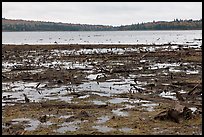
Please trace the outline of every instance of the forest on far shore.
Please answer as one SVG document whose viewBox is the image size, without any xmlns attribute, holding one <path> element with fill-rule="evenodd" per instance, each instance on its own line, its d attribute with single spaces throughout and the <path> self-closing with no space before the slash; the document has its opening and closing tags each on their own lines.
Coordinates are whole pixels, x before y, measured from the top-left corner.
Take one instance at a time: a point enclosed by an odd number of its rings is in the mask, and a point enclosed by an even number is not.
<svg viewBox="0 0 204 137">
<path fill-rule="evenodd" d="M 125 31 L 144 30 L 202 30 L 202 19 L 198 20 L 194 20 L 190 19 L 188 20 L 175 19 L 172 21 L 166 22 L 168 21 L 154 21 L 150 22 L 133 24 L 129 25 L 114 26 L 106 25 L 101 25 L 81 24 L 64 23 L 58 22 L 52 22 L 23 20 L 18 20 L 8 19 L 2 18 L 2 31 Z"/>
</svg>

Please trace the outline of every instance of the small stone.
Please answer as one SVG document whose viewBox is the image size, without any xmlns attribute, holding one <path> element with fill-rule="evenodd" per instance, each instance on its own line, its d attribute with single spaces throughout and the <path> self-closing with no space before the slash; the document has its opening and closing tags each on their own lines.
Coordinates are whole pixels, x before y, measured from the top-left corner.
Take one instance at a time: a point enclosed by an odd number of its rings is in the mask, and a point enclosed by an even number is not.
<svg viewBox="0 0 204 137">
<path fill-rule="evenodd" d="M 47 120 L 47 116 L 45 115 L 41 117 L 40 116 L 39 120 L 41 123 L 45 123 Z"/>
<path fill-rule="evenodd" d="M 63 83 L 63 81 L 61 80 L 57 80 L 58 85 L 59 84 Z"/>
</svg>

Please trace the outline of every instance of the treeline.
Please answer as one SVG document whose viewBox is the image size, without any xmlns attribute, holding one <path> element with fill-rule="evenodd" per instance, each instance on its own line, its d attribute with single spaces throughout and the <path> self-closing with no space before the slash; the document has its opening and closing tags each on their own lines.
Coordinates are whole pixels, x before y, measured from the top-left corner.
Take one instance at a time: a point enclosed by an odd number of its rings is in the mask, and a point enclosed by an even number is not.
<svg viewBox="0 0 204 137">
<path fill-rule="evenodd" d="M 202 30 L 202 19 L 200 20 L 196 20 L 194 21 L 190 19 L 191 20 L 181 20 L 175 19 L 174 21 L 168 22 L 162 21 L 154 22 L 156 21 L 146 23 L 136 24 L 121 26 L 117 29 L 122 30 Z"/>
<path fill-rule="evenodd" d="M 37 21 L 32 21 L 18 20 L 14 20 L 2 18 L 2 31 L 95 31 L 110 30 L 114 27 L 111 26 L 95 25 L 80 24 L 62 23 L 47 22 Z"/>
<path fill-rule="evenodd" d="M 145 23 L 141 23 L 129 25 L 124 25 L 113 27 L 114 26 L 100 25 L 95 25 L 81 24 L 61 23 L 50 22 L 36 21 L 16 20 L 14 20 L 2 18 L 2 31 L 112 31 L 139 30 L 201 30 L 202 28 L 202 19 L 200 20 L 181 20 L 175 19 L 174 21 L 168 22 L 162 21 L 154 22 L 156 21 Z"/>
</svg>

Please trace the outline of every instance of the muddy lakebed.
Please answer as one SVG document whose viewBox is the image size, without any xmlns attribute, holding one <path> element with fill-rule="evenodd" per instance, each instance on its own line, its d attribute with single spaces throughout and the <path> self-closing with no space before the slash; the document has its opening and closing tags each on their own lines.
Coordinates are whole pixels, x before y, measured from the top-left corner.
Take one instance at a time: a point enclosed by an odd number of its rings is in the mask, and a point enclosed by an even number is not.
<svg viewBox="0 0 204 137">
<path fill-rule="evenodd" d="M 114 135 L 142 134 L 146 135 L 161 134 L 169 135 L 176 134 L 183 134 L 187 135 L 196 134 L 202 135 L 202 45 L 169 44 L 154 45 L 156 44 L 145 45 L 123 44 L 77 44 L 27 45 L 2 45 L 2 134 L 19 134 L 23 135 L 34 134 L 47 134 L 51 135 L 60 134 L 94 134 L 99 135 L 103 134 Z M 180 115 L 171 114 L 172 110 Z M 180 114 L 178 106 L 182 109 Z M 184 113 L 187 108 L 188 111 Z"/>
</svg>

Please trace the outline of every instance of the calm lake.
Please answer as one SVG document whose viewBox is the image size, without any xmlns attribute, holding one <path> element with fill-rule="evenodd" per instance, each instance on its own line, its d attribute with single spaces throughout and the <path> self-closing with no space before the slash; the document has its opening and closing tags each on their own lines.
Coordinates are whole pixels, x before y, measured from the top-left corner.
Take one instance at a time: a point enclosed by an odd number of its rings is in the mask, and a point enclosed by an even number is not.
<svg viewBox="0 0 204 137">
<path fill-rule="evenodd" d="M 61 31 L 31 32 L 2 32 L 2 44 L 52 44 L 56 43 L 61 44 L 98 44 L 96 43 L 105 44 L 159 44 L 163 44 L 167 43 L 178 44 L 202 45 L 202 30 L 185 30 L 183 31 Z"/>
</svg>

